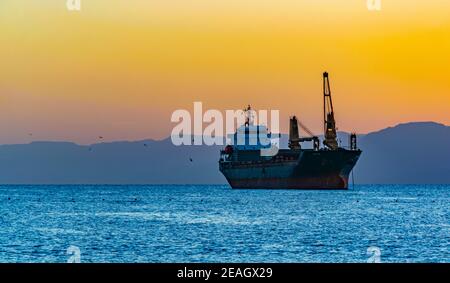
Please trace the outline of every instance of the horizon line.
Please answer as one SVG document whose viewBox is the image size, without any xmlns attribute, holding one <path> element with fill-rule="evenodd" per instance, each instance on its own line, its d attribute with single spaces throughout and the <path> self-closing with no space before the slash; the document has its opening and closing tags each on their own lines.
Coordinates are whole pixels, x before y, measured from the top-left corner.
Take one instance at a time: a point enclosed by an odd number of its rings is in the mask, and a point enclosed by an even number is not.
<svg viewBox="0 0 450 283">
<path fill-rule="evenodd" d="M 112 140 L 100 142 L 89 143 L 83 144 L 85 143 L 78 143 L 73 141 L 67 140 L 33 140 L 26 143 L 8 143 L 0 144 L 0 146 L 17 145 L 25 145 L 35 143 L 67 143 L 74 144 L 80 146 L 92 146 L 100 144 L 117 143 L 124 143 L 128 142 L 129 143 L 151 141 L 156 142 L 160 142 L 169 139 L 171 135 L 165 137 L 160 139 L 147 138 L 143 139 L 127 140 Z M 402 125 L 415 124 L 434 124 L 446 127 L 450 127 L 450 125 L 447 125 L 441 122 L 432 121 L 418 121 L 406 122 L 398 123 L 392 126 L 388 126 L 380 129 L 364 133 L 357 133 L 358 136 L 363 136 L 368 135 L 373 133 L 377 133 L 387 129 L 394 128 Z M 348 134 L 351 132 L 345 131 L 339 131 L 338 129 L 338 133 L 343 133 Z M 288 133 L 279 133 L 282 135 L 288 135 Z M 320 134 L 319 137 L 324 134 Z M 195 136 L 194 134 L 189 136 Z"/>
</svg>

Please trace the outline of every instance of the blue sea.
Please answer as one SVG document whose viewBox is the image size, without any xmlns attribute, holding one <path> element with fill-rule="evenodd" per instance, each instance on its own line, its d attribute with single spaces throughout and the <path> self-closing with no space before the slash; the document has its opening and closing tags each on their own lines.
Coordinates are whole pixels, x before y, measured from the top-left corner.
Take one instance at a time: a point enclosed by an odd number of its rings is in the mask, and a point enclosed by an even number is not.
<svg viewBox="0 0 450 283">
<path fill-rule="evenodd" d="M 0 187 L 0 262 L 51 262 L 60 263 L 70 261 L 91 262 L 318 262 L 362 262 L 373 261 L 375 256 L 382 262 L 450 262 L 450 185 L 399 186 L 395 185 L 361 185 L 347 191 L 255 190 L 232 190 L 228 186 L 110 185 L 11 186 L 4 185 Z"/>
</svg>

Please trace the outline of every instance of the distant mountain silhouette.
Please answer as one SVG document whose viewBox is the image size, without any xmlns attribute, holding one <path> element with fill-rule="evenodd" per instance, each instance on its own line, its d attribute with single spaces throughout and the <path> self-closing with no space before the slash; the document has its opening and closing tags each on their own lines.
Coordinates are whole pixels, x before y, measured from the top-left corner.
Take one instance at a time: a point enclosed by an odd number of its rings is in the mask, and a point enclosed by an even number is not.
<svg viewBox="0 0 450 283">
<path fill-rule="evenodd" d="M 218 170 L 219 146 L 174 146 L 169 138 L 160 141 L 148 140 L 129 142 L 121 142 L 101 143 L 85 146 L 67 142 L 33 142 L 29 144 L 0 145 L 0 184 L 226 184 L 225 180 Z M 364 151 L 356 167 L 354 176 L 356 183 L 399 184 L 450 183 L 450 127 L 432 122 L 420 122 L 399 125 L 359 137 L 358 145 Z M 347 144 L 348 133 L 339 133 L 343 145 Z M 283 134 L 281 142 L 283 148 L 287 143 L 287 136 Z"/>
<path fill-rule="evenodd" d="M 415 184 L 421 184 L 425 183 L 434 184 L 450 184 L 450 127 L 440 124 L 432 122 L 418 122 L 399 125 L 368 134 L 360 139 L 360 147 L 364 151 L 358 164 L 355 171 L 355 178 L 357 182 L 370 183 Z"/>
</svg>

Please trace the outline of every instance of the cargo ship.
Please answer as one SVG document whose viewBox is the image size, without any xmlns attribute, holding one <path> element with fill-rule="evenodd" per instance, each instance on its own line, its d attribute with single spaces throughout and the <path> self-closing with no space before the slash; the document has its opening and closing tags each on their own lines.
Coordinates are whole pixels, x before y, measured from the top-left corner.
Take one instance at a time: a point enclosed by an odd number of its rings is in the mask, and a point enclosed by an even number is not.
<svg viewBox="0 0 450 283">
<path fill-rule="evenodd" d="M 324 131 L 321 144 L 321 139 L 313 133 L 293 115 L 290 119 L 288 150 L 275 148 L 275 154 L 268 154 L 274 149 L 274 145 L 264 139 L 273 139 L 272 134 L 268 132 L 267 127 L 262 125 L 254 125 L 250 114 L 246 114 L 245 124 L 240 126 L 232 136 L 232 142 L 220 151 L 219 169 L 233 189 L 323 189 L 346 190 L 349 186 L 349 176 L 357 162 L 362 152 L 357 146 L 357 138 L 355 133 L 350 134 L 348 146 L 344 147 L 338 143 L 336 126 L 330 88 L 329 76 L 326 71 L 323 75 L 323 115 Z M 299 133 L 299 125 L 309 136 L 301 137 Z M 310 148 L 302 148 L 305 142 L 311 143 Z M 251 113 L 251 107 L 248 106 L 245 113 Z"/>
</svg>

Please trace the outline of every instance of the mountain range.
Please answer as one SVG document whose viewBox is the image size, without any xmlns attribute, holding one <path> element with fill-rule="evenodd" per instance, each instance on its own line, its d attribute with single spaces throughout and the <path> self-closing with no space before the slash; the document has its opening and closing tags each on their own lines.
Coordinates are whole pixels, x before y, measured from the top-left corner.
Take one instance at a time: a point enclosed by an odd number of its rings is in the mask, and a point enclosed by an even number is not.
<svg viewBox="0 0 450 283">
<path fill-rule="evenodd" d="M 38 141 L 26 144 L 0 145 L 0 184 L 226 184 L 226 180 L 218 170 L 219 149 L 223 146 L 174 146 L 169 138 L 162 140 L 151 140 L 106 142 L 89 145 L 80 145 L 69 142 L 60 142 Z M 415 122 L 398 125 L 358 137 L 358 146 L 364 151 L 354 171 L 355 183 L 362 184 L 450 184 L 450 127 L 432 122 Z M 340 132 L 339 137 L 343 144 L 347 143 L 348 134 Z M 284 148 L 287 143 L 287 136 L 283 134 L 281 144 Z"/>
</svg>

